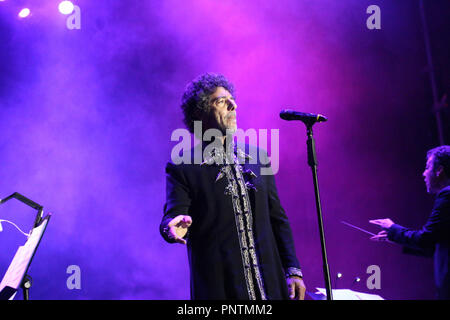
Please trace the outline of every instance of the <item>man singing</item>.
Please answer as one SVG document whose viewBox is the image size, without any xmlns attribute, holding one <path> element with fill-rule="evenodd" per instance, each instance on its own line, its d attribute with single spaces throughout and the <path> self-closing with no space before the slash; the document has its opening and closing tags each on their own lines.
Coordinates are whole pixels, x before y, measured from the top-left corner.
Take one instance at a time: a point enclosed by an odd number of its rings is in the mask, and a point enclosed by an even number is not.
<svg viewBox="0 0 450 320">
<path fill-rule="evenodd" d="M 384 230 L 371 238 L 373 240 L 382 241 L 387 239 L 413 249 L 416 254 L 421 253 L 426 254 L 434 251 L 434 260 L 435 282 L 437 289 L 437 298 L 446 300 L 450 299 L 450 276 L 449 272 L 450 262 L 449 258 L 450 252 L 450 146 L 441 146 L 431 149 L 427 154 L 427 159 L 426 168 L 423 174 L 428 194 L 436 194 L 436 197 L 433 209 L 426 223 L 420 230 L 414 231 L 396 224 L 391 219 L 383 219 L 371 220 L 369 222 L 380 226 Z"/>
<path fill-rule="evenodd" d="M 260 175 L 261 168 L 269 162 L 265 152 L 251 152 L 259 156 L 250 163 L 247 150 L 257 147 L 245 145 L 241 148 L 234 144 L 232 135 L 237 129 L 234 87 L 223 75 L 206 73 L 196 78 L 187 86 L 182 98 L 181 106 L 184 116 L 184 122 L 191 133 L 195 133 L 194 126 L 201 121 L 202 132 L 198 138 L 202 138 L 205 131 L 212 130 L 217 133 L 213 144 L 209 144 L 204 141 L 188 151 L 192 162 L 175 165 L 172 161 L 166 165 L 166 200 L 160 231 L 164 239 L 170 243 L 187 244 L 191 281 L 191 299 L 225 299 L 244 300 L 293 299 L 300 300 L 304 299 L 305 287 L 301 270 L 295 251 L 292 233 L 286 214 L 280 203 L 273 175 Z M 200 162 L 194 159 L 197 153 L 203 156 Z M 264 166 L 270 168 L 270 164 Z"/>
</svg>

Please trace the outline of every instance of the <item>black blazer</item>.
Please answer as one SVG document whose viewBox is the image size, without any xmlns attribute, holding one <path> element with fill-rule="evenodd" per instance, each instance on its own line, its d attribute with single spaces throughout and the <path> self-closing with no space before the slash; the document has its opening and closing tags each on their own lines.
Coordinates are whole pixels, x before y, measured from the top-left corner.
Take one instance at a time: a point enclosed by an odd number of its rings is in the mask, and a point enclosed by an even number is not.
<svg viewBox="0 0 450 320">
<path fill-rule="evenodd" d="M 191 299 L 249 299 L 246 287 L 235 219 L 231 197 L 224 192 L 227 184 L 225 179 L 216 180 L 221 166 L 215 165 L 183 164 L 175 165 L 169 161 L 166 167 L 166 202 L 164 206 L 164 214 L 160 227 L 161 234 L 167 242 L 174 242 L 162 231 L 171 219 L 178 215 L 191 215 L 193 222 L 188 232 L 187 245 L 191 279 Z M 249 194 L 253 216 L 255 244 L 264 281 L 265 290 L 269 299 L 289 299 L 284 270 L 290 267 L 301 268 L 296 256 L 291 229 L 286 214 L 280 203 L 273 175 L 260 175 L 262 166 L 259 156 L 256 164 L 243 164 L 244 170 L 251 170 L 258 176 L 249 179 L 256 189 L 249 189 Z M 262 152 L 263 164 L 268 162 L 267 154 Z M 252 149 L 251 154 L 259 154 L 257 149 Z M 246 146 L 248 154 L 250 147 Z M 193 155 L 191 150 L 191 160 Z"/>
<path fill-rule="evenodd" d="M 388 239 L 412 249 L 426 254 L 434 251 L 434 264 L 435 282 L 437 289 L 437 294 L 439 299 L 450 299 L 450 276 L 449 272 L 450 262 L 449 256 L 450 252 L 450 185 L 442 190 L 437 194 L 432 212 L 425 224 L 420 230 L 416 231 L 411 230 L 396 224 L 387 229 L 388 233 Z"/>
</svg>

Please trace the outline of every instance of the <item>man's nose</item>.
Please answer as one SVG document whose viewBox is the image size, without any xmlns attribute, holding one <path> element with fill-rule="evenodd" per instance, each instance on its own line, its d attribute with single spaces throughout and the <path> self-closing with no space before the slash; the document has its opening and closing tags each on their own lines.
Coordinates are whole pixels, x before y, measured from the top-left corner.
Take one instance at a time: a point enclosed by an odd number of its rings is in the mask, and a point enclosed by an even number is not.
<svg viewBox="0 0 450 320">
<path fill-rule="evenodd" d="M 228 100 L 228 109 L 229 111 L 233 111 L 237 108 L 237 104 L 233 101 L 232 100 Z"/>
</svg>

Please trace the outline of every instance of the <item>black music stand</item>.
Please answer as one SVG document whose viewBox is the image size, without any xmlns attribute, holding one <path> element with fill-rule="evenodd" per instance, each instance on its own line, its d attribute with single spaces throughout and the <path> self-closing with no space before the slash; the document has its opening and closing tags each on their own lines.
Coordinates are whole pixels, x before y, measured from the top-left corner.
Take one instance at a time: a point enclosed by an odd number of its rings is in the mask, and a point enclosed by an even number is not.
<svg viewBox="0 0 450 320">
<path fill-rule="evenodd" d="M 28 239 L 24 245 L 19 247 L 0 284 L 0 300 L 12 300 L 20 287 L 23 291 L 23 296 L 24 300 L 29 300 L 29 290 L 32 284 L 31 278 L 27 273 L 40 242 L 48 224 L 51 214 L 49 214 L 44 218 L 42 218 L 43 211 L 43 207 L 29 199 L 18 193 L 15 193 L 4 199 L 0 199 L 0 204 L 14 198 L 32 207 L 38 211 L 33 228 Z"/>
</svg>

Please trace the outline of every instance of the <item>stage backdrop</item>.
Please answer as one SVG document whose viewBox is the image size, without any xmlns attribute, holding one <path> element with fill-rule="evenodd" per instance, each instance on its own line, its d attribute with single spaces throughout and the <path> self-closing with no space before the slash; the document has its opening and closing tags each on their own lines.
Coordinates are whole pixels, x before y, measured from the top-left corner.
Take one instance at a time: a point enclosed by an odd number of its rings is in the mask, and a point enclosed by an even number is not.
<svg viewBox="0 0 450 320">
<path fill-rule="evenodd" d="M 183 127 L 180 99 L 187 83 L 202 72 L 220 72 L 236 84 L 237 124 L 241 129 L 279 129 L 279 169 L 276 178 L 280 198 L 290 220 L 308 291 L 324 286 L 321 255 L 311 171 L 307 165 L 305 126 L 300 122 L 285 122 L 279 118 L 280 110 L 287 108 L 326 115 L 330 121 L 314 126 L 319 168 L 318 172 L 330 269 L 334 287 L 378 294 L 387 299 L 433 299 L 432 260 L 402 254 L 399 246 L 368 241 L 368 235 L 340 223 L 345 221 L 377 233 L 378 229 L 368 223 L 368 219 L 387 218 L 411 228 L 421 227 L 430 211 L 434 199 L 426 193 L 422 175 L 426 151 L 439 144 L 432 108 L 432 97 L 418 1 L 317 0 L 212 1 L 208 0 L 184 1 L 73 1 L 79 6 L 79 16 L 59 14 L 58 1 L 45 0 L 30 6 L 31 15 L 22 19 L 16 16 L 26 1 L 0 1 L 0 198 L 19 192 L 44 206 L 45 212 L 53 215 L 29 272 L 33 280 L 30 299 L 189 299 L 189 274 L 186 247 L 164 243 L 158 230 L 165 198 L 165 165 L 176 142 L 169 141 L 173 130 Z M 448 1 L 426 1 L 425 10 L 429 25 L 439 95 L 448 92 L 449 82 L 449 36 Z M 10 225 L 5 223 L 0 237 L 0 277 L 4 274 L 16 250 L 26 239 Z M 34 220 L 35 211 L 13 200 L 0 207 L 0 219 L 10 219 L 28 232 Z M 380 288 L 367 288 L 368 266 L 380 267 Z M 379 6 L 380 29 L 368 29 L 369 5 Z M 81 279 L 77 284 L 73 270 L 80 270 Z M 338 271 L 344 276 L 336 281 Z"/>
</svg>

